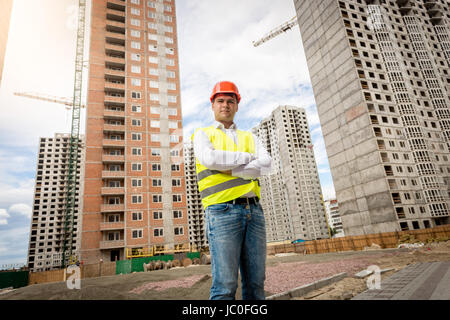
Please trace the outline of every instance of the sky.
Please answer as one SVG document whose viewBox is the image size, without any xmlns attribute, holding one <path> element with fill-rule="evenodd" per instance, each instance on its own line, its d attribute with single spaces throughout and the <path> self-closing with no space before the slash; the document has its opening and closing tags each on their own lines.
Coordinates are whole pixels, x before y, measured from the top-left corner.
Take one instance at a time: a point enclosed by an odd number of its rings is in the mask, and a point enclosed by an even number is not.
<svg viewBox="0 0 450 320">
<path fill-rule="evenodd" d="M 209 125 L 213 120 L 209 99 L 211 91 L 215 83 L 222 80 L 229 80 L 237 84 L 242 98 L 235 122 L 241 130 L 250 130 L 280 105 L 290 105 L 305 108 L 314 146 L 315 156 L 324 199 L 334 198 L 335 194 L 309 74 L 298 26 L 255 48 L 252 42 L 260 39 L 271 30 L 295 16 L 293 0 L 177 0 L 176 4 L 183 122 L 185 141 L 197 127 Z M 26 263 L 37 160 L 38 142 L 40 137 L 53 137 L 55 133 L 70 133 L 71 113 L 62 105 L 15 96 L 14 92 L 36 93 L 61 97 L 70 97 L 73 93 L 77 8 L 78 0 L 14 0 L 2 81 L 0 89 L 0 270 L 7 265 Z M 81 132 L 84 132 L 85 113 L 82 112 Z M 86 61 L 89 44 L 87 40 L 85 54 Z M 84 85 L 86 90 L 86 69 Z"/>
</svg>

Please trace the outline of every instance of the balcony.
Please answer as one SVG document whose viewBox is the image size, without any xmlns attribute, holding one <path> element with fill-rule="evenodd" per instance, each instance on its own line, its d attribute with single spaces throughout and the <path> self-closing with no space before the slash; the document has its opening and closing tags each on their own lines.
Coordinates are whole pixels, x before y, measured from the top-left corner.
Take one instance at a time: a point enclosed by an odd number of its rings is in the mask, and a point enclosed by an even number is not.
<svg viewBox="0 0 450 320">
<path fill-rule="evenodd" d="M 125 208 L 124 204 L 102 204 L 101 207 L 101 212 L 123 212 Z"/>
<path fill-rule="evenodd" d="M 117 140 L 107 139 L 103 139 L 103 146 L 117 146 L 124 147 L 125 145 L 125 140 Z"/>
<path fill-rule="evenodd" d="M 102 171 L 102 178 L 125 178 L 125 171 L 109 171 L 106 170 Z"/>
<path fill-rule="evenodd" d="M 107 9 L 106 12 L 107 16 L 107 20 L 116 21 L 125 23 L 125 13 L 126 12 L 112 9 Z"/>
<path fill-rule="evenodd" d="M 107 8 L 110 9 L 125 12 L 126 4 L 125 6 L 124 1 L 118 0 L 108 0 L 107 3 Z"/>
<path fill-rule="evenodd" d="M 109 32 L 114 32 L 121 33 L 125 34 L 125 23 L 117 21 L 115 21 L 107 20 L 106 30 Z"/>
<path fill-rule="evenodd" d="M 107 31 L 105 35 L 108 44 L 109 43 L 116 43 L 120 45 L 125 45 L 125 34 L 118 33 L 114 32 L 111 32 Z"/>
<path fill-rule="evenodd" d="M 125 159 L 124 155 L 103 155 L 102 157 L 102 161 L 105 163 L 122 163 L 126 160 Z"/>
<path fill-rule="evenodd" d="M 109 55 L 125 56 L 125 46 L 113 44 L 107 43 L 105 43 L 105 53 Z"/>
<path fill-rule="evenodd" d="M 101 190 L 101 194 L 104 195 L 124 195 L 125 193 L 125 189 L 122 187 L 102 187 Z"/>
<path fill-rule="evenodd" d="M 100 231 L 106 231 L 115 230 L 119 230 L 124 229 L 124 222 L 122 221 L 118 222 L 106 222 L 100 223 Z"/>
<path fill-rule="evenodd" d="M 121 104 L 125 104 L 125 97 L 123 96 L 118 96 L 106 95 L 105 93 L 105 100 L 104 98 L 105 103 L 112 103 Z"/>
<path fill-rule="evenodd" d="M 124 240 L 115 240 L 113 241 L 101 241 L 100 244 L 100 249 L 106 249 L 119 248 L 123 248 L 124 246 Z"/>
<path fill-rule="evenodd" d="M 125 90 L 125 83 L 121 82 L 118 80 L 114 80 L 112 81 L 105 81 L 105 90 Z"/>
<path fill-rule="evenodd" d="M 117 133 L 117 132 L 121 133 L 125 132 L 125 126 L 123 125 L 108 124 L 104 124 L 103 130 L 108 132 L 112 132 Z"/>
<path fill-rule="evenodd" d="M 121 54 L 107 54 L 105 58 L 105 60 L 106 62 L 112 64 L 110 65 L 114 65 L 114 64 L 122 67 L 123 70 L 125 67 L 125 57 L 120 55 Z"/>
<path fill-rule="evenodd" d="M 105 76 L 110 76 L 125 77 L 125 70 L 120 68 L 116 68 L 112 69 L 112 68 L 105 67 Z"/>
<path fill-rule="evenodd" d="M 124 111 L 110 110 L 105 109 L 103 114 L 105 118 L 116 119 L 124 119 L 125 117 L 125 113 Z"/>
</svg>

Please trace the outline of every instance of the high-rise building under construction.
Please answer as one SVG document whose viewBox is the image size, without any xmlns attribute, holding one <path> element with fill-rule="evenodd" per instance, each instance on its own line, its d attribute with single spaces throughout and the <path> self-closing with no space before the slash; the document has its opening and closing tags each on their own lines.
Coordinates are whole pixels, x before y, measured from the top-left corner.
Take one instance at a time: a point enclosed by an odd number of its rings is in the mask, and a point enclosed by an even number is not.
<svg viewBox="0 0 450 320">
<path fill-rule="evenodd" d="M 450 103 L 449 99 L 450 81 L 450 32 L 448 28 L 450 14 L 448 0 L 322 0 L 316 1 L 294 0 L 296 10 L 330 165 L 345 234 L 353 235 L 427 228 L 449 223 L 450 157 Z"/>
<path fill-rule="evenodd" d="M 65 207 L 67 199 L 67 173 L 69 168 L 70 134 L 57 133 L 51 138 L 40 138 L 39 144 L 33 206 L 30 229 L 27 265 L 30 270 L 35 272 L 49 270 L 61 267 L 64 243 Z M 76 168 L 77 182 L 75 189 L 74 218 L 70 244 L 72 245 L 73 259 L 78 259 L 81 242 L 81 222 L 82 192 L 80 182 L 83 178 L 83 164 L 84 150 L 83 145 L 84 136 L 80 136 L 78 147 L 78 164 Z"/>
<path fill-rule="evenodd" d="M 274 110 L 270 116 L 262 120 L 260 124 L 252 130 L 259 138 L 272 157 L 272 165 L 271 172 L 263 173 L 259 180 L 261 185 L 261 203 L 266 219 L 267 242 L 302 239 L 309 240 L 329 238 L 321 189 L 315 157 L 305 111 L 304 109 L 291 106 L 280 106 Z"/>
<path fill-rule="evenodd" d="M 92 2 L 91 34 L 86 134 L 86 162 L 82 227 L 81 259 L 86 263 L 124 259 L 127 255 L 136 254 L 148 248 L 172 250 L 189 243 L 188 232 L 183 156 L 181 108 L 175 4 L 174 0 L 97 0 Z"/>
</svg>

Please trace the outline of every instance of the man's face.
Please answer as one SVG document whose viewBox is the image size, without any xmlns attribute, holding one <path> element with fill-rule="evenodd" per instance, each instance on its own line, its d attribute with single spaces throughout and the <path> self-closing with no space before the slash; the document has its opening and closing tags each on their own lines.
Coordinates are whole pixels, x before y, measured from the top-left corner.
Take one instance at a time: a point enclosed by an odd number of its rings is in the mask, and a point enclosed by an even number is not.
<svg viewBox="0 0 450 320">
<path fill-rule="evenodd" d="M 217 121 L 233 122 L 235 114 L 238 110 L 238 104 L 235 95 L 231 94 L 217 94 L 212 104 L 212 109 L 214 113 L 216 122 Z"/>
</svg>

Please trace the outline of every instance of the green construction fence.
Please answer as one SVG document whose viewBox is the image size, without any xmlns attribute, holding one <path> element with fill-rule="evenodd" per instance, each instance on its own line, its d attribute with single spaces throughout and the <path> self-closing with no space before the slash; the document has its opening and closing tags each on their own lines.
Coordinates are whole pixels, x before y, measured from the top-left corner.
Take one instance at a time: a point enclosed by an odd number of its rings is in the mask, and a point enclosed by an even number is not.
<svg viewBox="0 0 450 320">
<path fill-rule="evenodd" d="M 144 263 L 148 264 L 151 261 L 156 261 L 158 260 L 167 262 L 174 259 L 174 255 L 161 255 L 159 256 L 145 257 L 139 258 L 135 258 L 127 260 L 122 260 L 116 261 L 116 274 L 127 274 L 135 272 L 144 272 L 143 265 Z M 186 257 L 192 259 L 196 258 L 200 258 L 200 252 L 190 252 L 186 254 Z"/>
<path fill-rule="evenodd" d="M 23 287 L 28 285 L 29 276 L 29 272 L 27 271 L 13 271 L 9 272 L 0 272 L 0 289 L 8 288 L 10 287 L 14 288 L 18 288 Z"/>
</svg>

